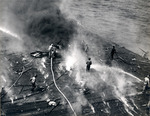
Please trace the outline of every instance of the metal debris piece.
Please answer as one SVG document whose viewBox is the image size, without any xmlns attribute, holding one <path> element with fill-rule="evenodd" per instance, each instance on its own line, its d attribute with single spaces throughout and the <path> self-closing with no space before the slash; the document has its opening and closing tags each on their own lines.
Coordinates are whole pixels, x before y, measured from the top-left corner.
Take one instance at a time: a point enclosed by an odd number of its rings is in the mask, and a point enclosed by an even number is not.
<svg viewBox="0 0 150 116">
<path fill-rule="evenodd" d="M 136 58 L 133 58 L 132 61 L 136 61 Z"/>
<path fill-rule="evenodd" d="M 37 111 L 40 111 L 42 109 L 38 108 Z"/>
<path fill-rule="evenodd" d="M 56 106 L 56 102 L 52 101 L 51 100 L 48 104 L 51 106 Z"/>
<path fill-rule="evenodd" d="M 136 67 L 141 68 L 139 65 Z"/>
</svg>

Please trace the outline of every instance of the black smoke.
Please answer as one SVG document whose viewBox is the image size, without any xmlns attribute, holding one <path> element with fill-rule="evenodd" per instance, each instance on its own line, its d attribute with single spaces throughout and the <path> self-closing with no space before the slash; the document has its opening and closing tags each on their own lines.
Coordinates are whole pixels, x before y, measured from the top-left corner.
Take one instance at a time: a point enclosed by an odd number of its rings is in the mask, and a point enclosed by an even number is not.
<svg viewBox="0 0 150 116">
<path fill-rule="evenodd" d="M 67 19 L 64 14 L 62 14 L 59 8 L 59 5 L 61 1 L 57 0 L 25 0 L 19 1 L 21 0 L 14 0 L 11 5 L 10 8 L 12 12 L 21 22 L 22 28 L 24 33 L 30 38 L 27 42 L 31 43 L 30 42 L 32 41 L 35 45 L 40 47 L 46 45 L 53 43 L 56 44 L 58 43 L 65 47 L 76 32 L 76 24 L 72 21 Z"/>
</svg>

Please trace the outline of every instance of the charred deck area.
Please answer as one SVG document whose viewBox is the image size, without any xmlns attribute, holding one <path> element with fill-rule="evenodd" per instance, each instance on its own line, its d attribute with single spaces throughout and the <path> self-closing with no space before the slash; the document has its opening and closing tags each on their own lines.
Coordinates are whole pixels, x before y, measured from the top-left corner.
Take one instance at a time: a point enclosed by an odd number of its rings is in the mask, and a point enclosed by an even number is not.
<svg viewBox="0 0 150 116">
<path fill-rule="evenodd" d="M 31 116 L 31 115 L 35 116 L 39 116 L 43 115 L 48 116 L 64 116 L 73 114 L 70 109 L 66 101 L 62 97 L 57 90 L 54 85 L 50 71 L 50 61 L 48 58 L 45 65 L 47 67 L 45 71 L 49 72 L 48 78 L 44 79 L 44 74 L 41 74 L 40 69 L 36 68 L 36 66 L 39 62 L 39 59 L 33 59 L 27 55 L 21 54 L 8 54 L 4 52 L 0 52 L 4 57 L 0 60 L 4 62 L 9 60 L 11 67 L 11 74 L 9 75 L 12 81 L 11 84 L 14 84 L 11 89 L 13 91 L 12 100 L 6 91 L 2 91 L 1 96 L 1 105 L 2 109 L 1 112 L 3 116 Z M 110 95 L 110 97 L 107 97 L 104 101 L 100 94 L 102 93 L 97 93 L 87 88 L 83 92 L 81 87 L 72 80 L 72 78 L 69 78 L 68 72 L 59 70 L 58 66 L 61 61 L 62 63 L 62 58 L 56 58 L 53 63 L 56 81 L 60 89 L 64 91 L 67 86 L 71 87 L 75 91 L 82 91 L 85 97 L 91 105 L 92 104 L 95 110 L 94 114 L 92 110 L 88 105 L 82 107 L 81 113 L 78 115 L 87 116 L 105 116 L 109 115 L 116 116 L 125 116 L 130 115 L 124 108 L 124 104 L 119 100 L 111 95 L 113 94 L 108 88 L 108 92 Z M 136 76 L 142 80 L 145 78 L 142 78 L 149 73 L 150 65 L 149 60 L 143 58 L 138 55 L 118 46 L 117 45 L 118 54 L 121 56 L 117 58 L 111 63 L 115 63 L 127 72 L 131 73 Z M 126 97 L 134 110 L 133 114 L 136 116 L 144 116 L 149 115 L 149 111 L 147 108 L 147 104 L 149 100 L 149 91 L 144 94 L 141 93 L 143 85 L 142 83 L 136 85 L 137 92 L 126 96 Z M 31 93 L 31 85 L 29 79 L 34 72 L 38 75 L 37 82 L 37 87 L 35 91 Z M 75 104 L 74 97 L 70 90 L 64 92 L 72 104 Z M 48 98 L 56 102 L 56 106 L 50 106 L 46 100 Z M 106 57 L 109 52 L 109 45 L 108 43 L 104 45 L 104 49 L 106 53 Z M 100 60 L 102 61 L 106 63 L 107 61 L 103 59 Z M 106 92 L 107 87 L 104 86 Z M 131 100 L 134 99 L 134 102 Z M 93 73 L 95 72 L 90 72 Z"/>
</svg>

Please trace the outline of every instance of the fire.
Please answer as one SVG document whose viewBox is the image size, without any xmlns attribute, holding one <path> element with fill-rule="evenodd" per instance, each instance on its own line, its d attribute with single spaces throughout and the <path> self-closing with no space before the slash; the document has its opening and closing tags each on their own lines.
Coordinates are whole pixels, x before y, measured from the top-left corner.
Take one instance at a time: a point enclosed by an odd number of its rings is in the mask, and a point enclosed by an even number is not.
<svg viewBox="0 0 150 116">
<path fill-rule="evenodd" d="M 46 68 L 45 64 L 46 60 L 46 58 L 42 58 L 41 61 L 41 65 L 45 68 Z"/>
<path fill-rule="evenodd" d="M 46 58 L 41 58 L 43 59 L 39 60 L 38 67 L 38 69 L 43 76 L 44 78 L 45 79 L 47 79 L 49 76 L 49 72 L 48 74 L 47 68 L 45 64 L 46 62 Z M 47 83 L 46 82 L 45 80 L 44 81 L 43 83 Z"/>
<path fill-rule="evenodd" d="M 49 75 L 48 73 L 44 75 L 44 78 L 47 79 Z"/>
<path fill-rule="evenodd" d="M 92 104 L 89 103 L 89 105 L 93 113 L 95 113 L 95 110 Z"/>
<path fill-rule="evenodd" d="M 45 66 L 46 58 L 42 58 L 40 61 L 40 66 L 39 64 L 38 69 L 41 73 L 43 76 L 45 74 L 46 64 Z"/>
<path fill-rule="evenodd" d="M 40 70 L 41 74 L 45 74 L 45 72 L 43 68 L 44 67 L 39 67 L 39 72 Z"/>
<path fill-rule="evenodd" d="M 74 68 L 73 67 L 76 62 L 76 58 L 71 56 L 68 56 L 66 60 L 66 70 L 70 71 L 72 69 L 70 68 Z"/>
<path fill-rule="evenodd" d="M 21 38 L 16 34 L 4 28 L 0 27 L 0 31 L 1 31 L 14 37 L 18 39 L 19 40 L 21 40 Z"/>
<path fill-rule="evenodd" d="M 12 105 L 14 102 L 13 98 L 11 96 L 10 98 Z"/>
</svg>

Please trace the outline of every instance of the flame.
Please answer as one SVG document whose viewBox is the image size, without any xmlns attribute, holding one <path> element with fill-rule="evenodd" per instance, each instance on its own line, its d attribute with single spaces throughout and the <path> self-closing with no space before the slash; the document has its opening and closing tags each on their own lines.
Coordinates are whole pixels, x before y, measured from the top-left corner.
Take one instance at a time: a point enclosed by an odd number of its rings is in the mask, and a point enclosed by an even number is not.
<svg viewBox="0 0 150 116">
<path fill-rule="evenodd" d="M 1 31 L 14 37 L 18 39 L 19 40 L 21 40 L 21 38 L 16 34 L 4 28 L 0 27 L 0 31 Z"/>
<path fill-rule="evenodd" d="M 134 110 L 134 109 L 129 103 L 128 105 L 128 101 L 125 97 L 121 96 L 120 99 L 121 102 L 123 102 L 125 110 L 126 110 L 126 112 L 132 116 L 134 116 L 129 110 L 135 111 Z"/>
<path fill-rule="evenodd" d="M 49 75 L 48 73 L 44 75 L 44 78 L 47 79 Z"/>
<path fill-rule="evenodd" d="M 46 58 L 42 58 L 39 62 L 38 67 L 38 69 L 44 77 L 44 79 L 47 79 L 49 77 L 49 73 L 48 73 L 46 68 L 47 68 L 45 64 L 46 62 Z M 45 81 L 42 83 L 47 83 Z"/>
<path fill-rule="evenodd" d="M 92 104 L 89 103 L 89 107 L 90 106 L 93 113 L 95 113 L 95 110 Z"/>
<path fill-rule="evenodd" d="M 137 109 L 139 109 L 137 105 L 135 103 L 133 99 L 131 99 L 131 100 L 133 104 L 136 108 Z"/>
<path fill-rule="evenodd" d="M 13 97 L 10 97 L 11 102 L 13 105 L 14 102 Z"/>
<path fill-rule="evenodd" d="M 45 64 L 46 60 L 46 58 L 42 58 L 41 61 L 41 65 L 45 68 L 46 68 Z"/>
<path fill-rule="evenodd" d="M 41 67 L 39 67 L 39 72 L 40 70 L 41 74 L 45 74 L 45 72 L 43 68 Z"/>
</svg>

